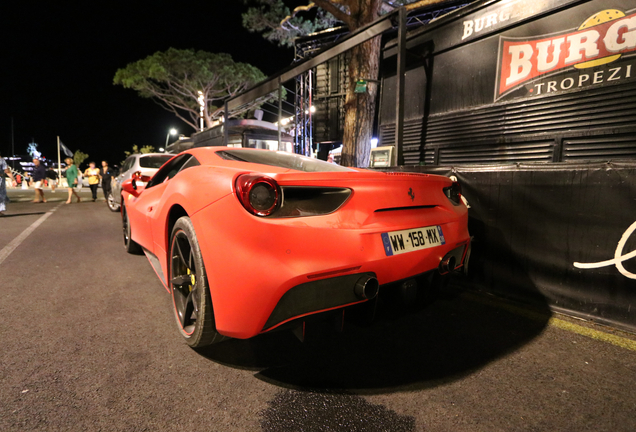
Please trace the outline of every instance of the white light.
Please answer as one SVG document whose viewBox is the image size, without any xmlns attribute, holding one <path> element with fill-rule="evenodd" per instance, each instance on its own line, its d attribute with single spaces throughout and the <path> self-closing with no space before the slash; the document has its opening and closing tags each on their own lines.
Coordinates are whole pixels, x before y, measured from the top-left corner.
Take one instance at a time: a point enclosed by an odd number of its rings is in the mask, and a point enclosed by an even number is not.
<svg viewBox="0 0 636 432">
<path fill-rule="evenodd" d="M 169 141 L 170 134 L 171 135 L 176 135 L 178 134 L 178 130 L 175 128 L 171 128 L 166 136 L 165 148 L 166 146 L 167 148 Z M 158 151 L 162 152 L 165 150 L 161 149 Z"/>
<path fill-rule="evenodd" d="M 165 149 L 160 147 L 158 150 L 160 151 L 158 152 L 164 152 Z"/>
<path fill-rule="evenodd" d="M 316 110 L 315 106 L 312 105 L 310 108 L 310 112 L 314 113 Z"/>
<path fill-rule="evenodd" d="M 371 148 L 376 148 L 378 143 L 378 138 L 372 138 L 370 142 L 371 142 Z"/>
</svg>

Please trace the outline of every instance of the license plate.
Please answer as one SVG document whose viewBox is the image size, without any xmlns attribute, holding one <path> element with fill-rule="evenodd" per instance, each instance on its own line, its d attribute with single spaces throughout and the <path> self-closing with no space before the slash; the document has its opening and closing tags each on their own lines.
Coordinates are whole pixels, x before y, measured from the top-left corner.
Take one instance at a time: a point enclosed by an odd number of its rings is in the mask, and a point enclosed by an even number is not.
<svg viewBox="0 0 636 432">
<path fill-rule="evenodd" d="M 386 255 L 389 256 L 415 251 L 445 244 L 445 240 L 440 226 L 425 227 L 385 233 L 381 234 Z"/>
</svg>

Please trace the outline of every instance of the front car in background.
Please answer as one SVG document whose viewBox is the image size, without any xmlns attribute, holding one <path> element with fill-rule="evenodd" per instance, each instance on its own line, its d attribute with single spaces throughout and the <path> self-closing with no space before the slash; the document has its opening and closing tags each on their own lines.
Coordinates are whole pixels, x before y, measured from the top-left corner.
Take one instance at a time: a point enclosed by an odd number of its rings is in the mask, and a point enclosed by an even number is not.
<svg viewBox="0 0 636 432">
<path fill-rule="evenodd" d="M 113 177 L 111 181 L 111 191 L 107 198 L 107 204 L 111 211 L 115 212 L 120 211 L 121 186 L 123 182 L 131 178 L 133 173 L 140 172 L 145 176 L 150 177 L 167 161 L 174 156 L 170 154 L 160 153 L 146 153 L 144 154 L 132 154 L 124 161 L 118 175 Z"/>
<path fill-rule="evenodd" d="M 144 251 L 160 279 L 172 296 L 176 321 L 181 334 L 192 347 L 204 346 L 230 337 L 243 339 L 299 322 L 311 315 L 345 308 L 372 300 L 387 286 L 413 286 L 412 281 L 425 273 L 445 274 L 462 269 L 469 253 L 470 239 L 467 227 L 468 216 L 458 184 L 443 176 L 405 173 L 388 173 L 348 168 L 292 154 L 262 150 L 207 147 L 192 149 L 176 156 L 159 169 L 152 179 L 137 176 L 123 183 L 121 195 L 124 242 L 129 253 Z M 138 186 L 137 180 L 149 181 L 145 186 Z"/>
</svg>

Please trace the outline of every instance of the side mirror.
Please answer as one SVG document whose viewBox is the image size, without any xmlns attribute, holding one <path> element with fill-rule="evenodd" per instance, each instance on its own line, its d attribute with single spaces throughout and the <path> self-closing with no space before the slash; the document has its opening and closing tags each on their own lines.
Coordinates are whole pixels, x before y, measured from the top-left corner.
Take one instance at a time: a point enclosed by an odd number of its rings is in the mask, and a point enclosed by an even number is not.
<svg viewBox="0 0 636 432">
<path fill-rule="evenodd" d="M 136 171 L 138 172 L 133 173 L 130 179 L 127 180 L 122 183 L 122 190 L 127 192 L 136 197 L 138 197 L 141 193 L 145 187 L 145 184 L 150 181 L 151 177 L 150 176 L 142 175 L 140 171 Z M 140 181 L 141 185 L 138 184 Z"/>
<path fill-rule="evenodd" d="M 121 189 L 126 192 L 127 192 L 135 197 L 138 197 L 140 193 L 137 189 L 136 180 L 134 177 L 132 178 L 127 180 L 122 183 Z"/>
</svg>

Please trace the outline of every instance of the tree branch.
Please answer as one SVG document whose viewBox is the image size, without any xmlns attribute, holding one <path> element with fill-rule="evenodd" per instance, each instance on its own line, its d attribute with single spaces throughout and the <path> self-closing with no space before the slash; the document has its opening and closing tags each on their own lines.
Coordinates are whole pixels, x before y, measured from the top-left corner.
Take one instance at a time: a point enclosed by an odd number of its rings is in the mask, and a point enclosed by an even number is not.
<svg viewBox="0 0 636 432">
<path fill-rule="evenodd" d="M 199 92 L 203 92 L 204 108 L 203 117 L 209 127 L 211 118 L 218 116 L 223 110 L 218 108 L 219 102 L 227 99 L 230 94 L 242 91 L 265 78 L 264 74 L 255 67 L 245 63 L 235 63 L 229 54 L 219 54 L 190 50 L 179 50 L 171 48 L 164 52 L 160 52 L 134 63 L 129 64 L 126 68 L 118 70 L 113 81 L 117 85 L 135 90 L 143 97 L 150 98 L 164 109 L 174 114 L 197 131 L 200 115 Z"/>
<path fill-rule="evenodd" d="M 179 118 L 187 124 L 195 129 L 195 131 L 199 129 L 198 128 L 197 126 L 186 119 L 177 111 L 171 106 L 160 103 L 160 100 L 154 99 L 153 97 L 152 101 L 161 107 L 165 110 L 173 113 Z"/>
<path fill-rule="evenodd" d="M 443 3 L 449 1 L 447 0 L 420 0 L 405 6 L 406 10 L 408 11 L 412 10 L 426 6 Z"/>
<path fill-rule="evenodd" d="M 350 15 L 344 12 L 334 5 L 331 1 L 327 0 L 314 0 L 314 3 L 321 8 L 330 13 L 337 19 L 343 22 L 348 26 L 350 30 L 354 30 L 354 24 L 352 19 Z"/>
<path fill-rule="evenodd" d="M 154 91 L 151 89 L 148 90 L 157 98 L 167 105 L 173 106 L 180 109 L 187 111 L 196 111 L 187 105 L 184 100 L 172 97 L 172 95 Z"/>
<path fill-rule="evenodd" d="M 294 9 L 291 13 L 291 14 L 285 17 L 280 23 L 280 27 L 284 27 L 285 24 L 292 18 L 296 16 L 296 14 L 302 11 L 307 11 L 317 6 L 314 2 L 310 2 L 308 5 L 304 6 L 299 6 Z M 297 28 L 292 25 L 292 27 L 296 29 Z"/>
</svg>

